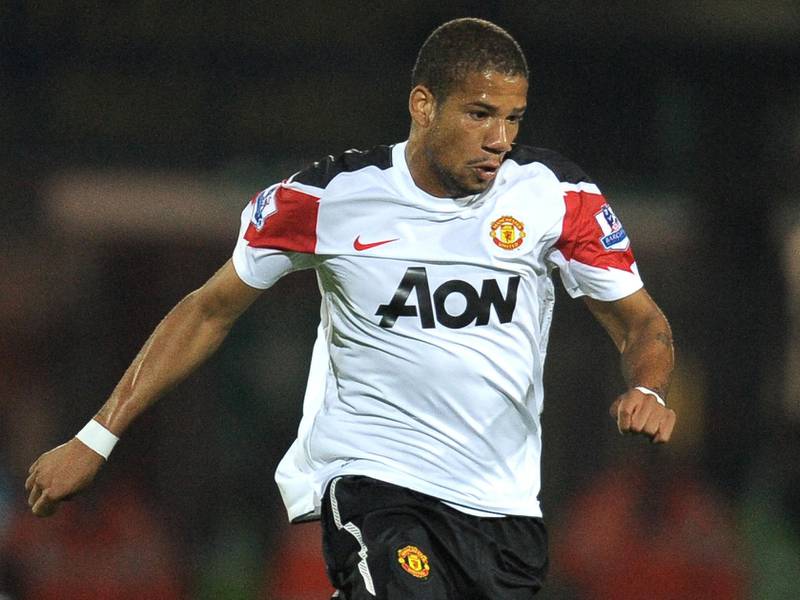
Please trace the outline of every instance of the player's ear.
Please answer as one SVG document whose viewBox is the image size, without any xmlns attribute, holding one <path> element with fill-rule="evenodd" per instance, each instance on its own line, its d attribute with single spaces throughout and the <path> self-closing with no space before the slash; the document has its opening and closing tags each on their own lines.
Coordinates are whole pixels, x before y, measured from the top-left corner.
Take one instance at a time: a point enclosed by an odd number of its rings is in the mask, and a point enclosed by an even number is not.
<svg viewBox="0 0 800 600">
<path fill-rule="evenodd" d="M 434 95 L 428 88 L 423 85 L 417 85 L 411 91 L 409 97 L 409 110 L 412 121 L 417 125 L 426 128 L 432 123 L 436 109 L 436 103 Z"/>
</svg>

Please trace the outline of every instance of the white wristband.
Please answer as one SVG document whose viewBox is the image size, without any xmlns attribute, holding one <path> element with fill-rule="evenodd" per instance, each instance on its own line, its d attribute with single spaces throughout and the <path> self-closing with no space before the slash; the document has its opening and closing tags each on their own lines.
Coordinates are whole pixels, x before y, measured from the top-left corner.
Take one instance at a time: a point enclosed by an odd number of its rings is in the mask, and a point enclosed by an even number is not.
<svg viewBox="0 0 800 600">
<path fill-rule="evenodd" d="M 644 394 L 653 396 L 660 405 L 666 407 L 665 401 L 661 397 L 658 393 L 646 387 L 642 386 L 637 386 L 634 388 Z"/>
<path fill-rule="evenodd" d="M 75 437 L 92 450 L 107 459 L 116 444 L 119 440 L 119 438 L 99 423 L 92 418 Z"/>
</svg>

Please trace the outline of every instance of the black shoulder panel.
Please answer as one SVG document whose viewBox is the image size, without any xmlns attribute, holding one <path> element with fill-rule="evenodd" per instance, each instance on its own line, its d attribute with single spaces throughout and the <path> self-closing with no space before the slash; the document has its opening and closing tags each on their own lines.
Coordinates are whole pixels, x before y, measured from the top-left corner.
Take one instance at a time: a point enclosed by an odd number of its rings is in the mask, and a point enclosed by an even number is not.
<svg viewBox="0 0 800 600">
<path fill-rule="evenodd" d="M 506 155 L 506 159 L 514 161 L 521 165 L 539 162 L 543 164 L 553 171 L 559 180 L 566 183 L 592 182 L 591 178 L 578 166 L 555 151 L 547 149 L 515 144 L 511 151 Z"/>
<path fill-rule="evenodd" d="M 314 163 L 293 176 L 290 180 L 324 189 L 334 177 L 344 172 L 353 172 L 371 166 L 375 166 L 382 170 L 392 167 L 392 146 L 381 145 L 366 151 L 352 149 L 347 151 L 335 158 L 330 155 Z"/>
</svg>

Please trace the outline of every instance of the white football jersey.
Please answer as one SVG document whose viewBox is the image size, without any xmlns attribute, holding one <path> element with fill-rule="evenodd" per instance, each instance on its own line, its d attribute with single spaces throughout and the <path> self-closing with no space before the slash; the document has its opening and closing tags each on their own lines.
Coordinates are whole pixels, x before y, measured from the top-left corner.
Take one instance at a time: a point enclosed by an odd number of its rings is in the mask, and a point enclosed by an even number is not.
<svg viewBox="0 0 800 600">
<path fill-rule="evenodd" d="M 625 230 L 598 189 L 577 167 L 552 151 L 516 145 L 507 155 L 489 190 L 467 198 L 438 198 L 414 185 L 401 143 L 325 159 L 256 195 L 245 209 L 233 263 L 240 278 L 251 287 L 266 288 L 292 269 L 315 268 L 321 294 L 321 322 L 313 352 L 299 436 L 279 465 L 276 477 L 292 521 L 318 515 L 320 498 L 328 481 L 342 474 L 364 475 L 429 494 L 468 512 L 542 516 L 539 505 L 543 368 L 554 299 L 551 271 L 556 267 L 569 294 L 611 301 L 630 295 L 642 286 Z"/>
</svg>

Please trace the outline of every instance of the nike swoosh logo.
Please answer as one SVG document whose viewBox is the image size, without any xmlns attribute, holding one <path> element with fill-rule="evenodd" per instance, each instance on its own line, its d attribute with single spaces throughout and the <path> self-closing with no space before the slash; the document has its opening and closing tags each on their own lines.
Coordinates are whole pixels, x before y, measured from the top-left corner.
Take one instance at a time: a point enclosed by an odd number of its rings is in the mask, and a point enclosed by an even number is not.
<svg viewBox="0 0 800 600">
<path fill-rule="evenodd" d="M 356 251 L 362 251 L 382 245 L 396 241 L 400 238 L 397 238 L 368 243 L 364 243 L 360 242 L 360 235 L 353 241 L 353 246 Z"/>
</svg>

